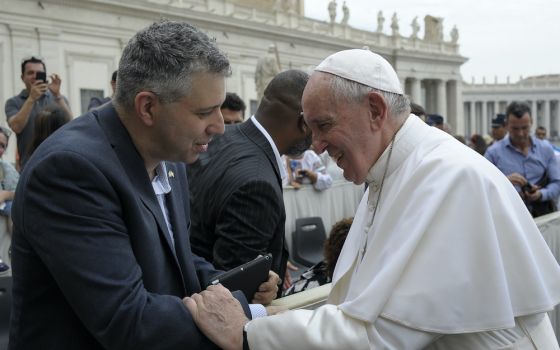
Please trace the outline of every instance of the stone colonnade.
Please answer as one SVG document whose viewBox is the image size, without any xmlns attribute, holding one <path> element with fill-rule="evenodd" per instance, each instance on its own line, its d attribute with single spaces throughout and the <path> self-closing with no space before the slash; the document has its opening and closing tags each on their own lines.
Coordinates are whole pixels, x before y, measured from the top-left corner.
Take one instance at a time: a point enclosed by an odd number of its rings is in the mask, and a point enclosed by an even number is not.
<svg viewBox="0 0 560 350">
<path fill-rule="evenodd" d="M 464 101 L 464 115 L 466 136 L 474 133 L 489 134 L 491 126 L 491 121 L 497 113 L 505 113 L 507 106 L 512 100 L 496 99 L 498 100 L 482 100 Z M 531 113 L 533 120 L 532 130 L 535 130 L 538 125 L 547 128 L 548 136 L 555 139 L 559 137 L 558 131 L 560 127 L 559 123 L 560 117 L 559 99 L 528 99 L 524 100 L 531 107 Z"/>
<path fill-rule="evenodd" d="M 405 93 L 410 97 L 412 101 L 423 106 L 427 114 L 439 114 L 443 116 L 445 121 L 450 124 L 455 133 L 463 133 L 463 123 L 460 122 L 462 113 L 462 107 L 461 103 L 462 99 L 462 81 L 455 79 L 444 79 L 405 77 L 403 84 L 405 88 Z"/>
</svg>

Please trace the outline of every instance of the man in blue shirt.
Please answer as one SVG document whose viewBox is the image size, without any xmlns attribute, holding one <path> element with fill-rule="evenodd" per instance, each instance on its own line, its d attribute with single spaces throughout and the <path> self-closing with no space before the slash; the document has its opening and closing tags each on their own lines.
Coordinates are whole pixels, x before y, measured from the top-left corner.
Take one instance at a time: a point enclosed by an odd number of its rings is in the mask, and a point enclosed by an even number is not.
<svg viewBox="0 0 560 350">
<path fill-rule="evenodd" d="M 560 193 L 560 171 L 552 148 L 550 144 L 530 135 L 532 120 L 529 107 L 526 103 L 514 101 L 506 109 L 506 128 L 509 134 L 501 140 L 493 144 L 485 153 L 485 157 L 502 171 L 516 188 L 525 202 L 529 210 L 534 217 L 542 215 L 556 210 L 555 202 Z"/>
</svg>

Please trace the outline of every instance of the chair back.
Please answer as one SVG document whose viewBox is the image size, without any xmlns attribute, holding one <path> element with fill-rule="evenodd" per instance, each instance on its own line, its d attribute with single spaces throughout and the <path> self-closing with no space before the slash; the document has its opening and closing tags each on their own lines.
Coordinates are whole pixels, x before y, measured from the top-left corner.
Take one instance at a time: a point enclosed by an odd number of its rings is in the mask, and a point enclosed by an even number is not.
<svg viewBox="0 0 560 350">
<path fill-rule="evenodd" d="M 323 260 L 323 246 L 326 239 L 326 234 L 322 219 L 319 217 L 309 217 L 305 218 L 298 218 L 295 222 L 295 231 L 293 234 L 293 245 L 292 249 L 293 253 L 293 258 L 295 262 L 304 266 L 309 267 Z"/>
</svg>

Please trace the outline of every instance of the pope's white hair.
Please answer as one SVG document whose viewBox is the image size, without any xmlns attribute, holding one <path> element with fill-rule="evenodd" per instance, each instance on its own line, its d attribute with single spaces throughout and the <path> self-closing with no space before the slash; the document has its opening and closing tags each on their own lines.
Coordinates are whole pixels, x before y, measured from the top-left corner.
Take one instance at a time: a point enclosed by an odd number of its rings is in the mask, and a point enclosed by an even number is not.
<svg viewBox="0 0 560 350">
<path fill-rule="evenodd" d="M 360 103 L 367 94 L 371 92 L 376 92 L 383 96 L 389 108 L 389 114 L 392 118 L 404 120 L 410 113 L 410 101 L 407 96 L 381 90 L 353 81 L 334 75 L 332 75 L 331 82 L 331 91 L 333 92 L 335 99 L 350 103 Z"/>
</svg>

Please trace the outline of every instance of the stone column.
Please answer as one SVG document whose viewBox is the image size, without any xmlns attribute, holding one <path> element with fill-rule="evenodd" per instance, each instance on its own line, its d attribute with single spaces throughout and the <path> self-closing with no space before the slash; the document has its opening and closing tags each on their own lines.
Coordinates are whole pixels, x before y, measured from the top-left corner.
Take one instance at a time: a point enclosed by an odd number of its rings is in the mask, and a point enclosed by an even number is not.
<svg viewBox="0 0 560 350">
<path fill-rule="evenodd" d="M 482 104 L 481 109 L 481 120 L 482 124 L 477 132 L 478 132 L 482 135 L 488 133 L 488 116 L 487 105 L 487 101 L 482 101 L 481 104 Z"/>
<path fill-rule="evenodd" d="M 492 115 L 492 118 L 494 118 L 496 114 L 501 113 L 503 112 L 501 110 L 500 112 L 499 101 L 497 100 L 495 101 L 494 102 L 494 115 Z"/>
<path fill-rule="evenodd" d="M 461 94 L 462 86 L 460 80 L 450 80 L 446 85 L 447 107 L 446 115 L 447 119 L 447 122 L 451 125 L 452 129 L 455 134 L 463 135 L 465 131 L 465 126 L 464 107 L 462 99 L 462 92 Z"/>
<path fill-rule="evenodd" d="M 447 115 L 446 117 L 447 109 L 447 102 L 446 89 L 446 85 L 445 81 L 441 80 L 436 80 L 436 99 L 437 97 L 436 105 L 437 113 L 443 115 L 446 120 L 447 120 Z"/>
<path fill-rule="evenodd" d="M 559 126 L 560 112 L 559 114 L 560 110 L 559 100 L 551 100 L 550 103 L 550 126 L 549 137 L 551 137 L 558 136 Z"/>
<path fill-rule="evenodd" d="M 543 126 L 547 129 L 547 133 L 550 137 L 551 133 L 551 129 L 550 120 L 551 120 L 550 115 L 550 101 L 548 100 L 544 100 L 543 103 L 543 116 L 542 121 L 543 119 Z"/>
<path fill-rule="evenodd" d="M 13 24 L 8 24 L 7 27 L 9 33 L 11 44 L 11 49 L 8 49 L 8 54 L 11 50 L 13 67 L 12 74 L 12 81 L 16 82 L 20 82 L 21 62 L 22 58 L 31 55 L 36 55 L 43 56 L 38 46 L 38 42 L 34 28 L 25 25 Z M 22 85 L 17 85 L 17 88 L 13 90 L 18 92 Z"/>
<path fill-rule="evenodd" d="M 413 78 L 412 80 L 411 78 L 411 95 L 412 101 L 425 107 L 423 101 L 421 101 L 422 97 L 421 96 L 421 79 L 417 78 Z"/>
<path fill-rule="evenodd" d="M 462 135 L 466 137 L 467 133 L 471 133 L 473 122 L 473 104 L 471 101 L 467 101 L 463 103 L 464 109 L 464 121 L 462 124 L 462 128 L 460 124 L 457 127 L 456 133 L 459 135 Z"/>
<path fill-rule="evenodd" d="M 538 100 L 530 100 L 529 103 L 531 111 L 532 120 L 531 133 L 534 133 L 536 129 L 536 125 L 538 121 Z"/>
</svg>

